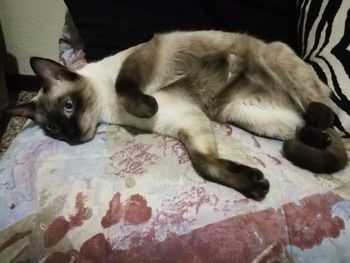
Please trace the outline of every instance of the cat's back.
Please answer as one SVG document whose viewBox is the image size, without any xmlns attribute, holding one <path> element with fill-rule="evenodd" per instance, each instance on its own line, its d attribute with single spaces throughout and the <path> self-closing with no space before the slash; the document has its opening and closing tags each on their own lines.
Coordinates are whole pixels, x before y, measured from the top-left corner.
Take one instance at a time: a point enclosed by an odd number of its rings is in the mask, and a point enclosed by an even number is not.
<svg viewBox="0 0 350 263">
<path fill-rule="evenodd" d="M 152 40 L 158 47 L 158 51 L 162 56 L 167 57 L 173 55 L 174 53 L 184 51 L 191 52 L 194 54 L 199 54 L 211 52 L 215 52 L 217 50 L 228 50 L 240 35 L 241 34 L 225 32 L 221 31 L 209 30 L 207 31 L 176 31 L 168 33 L 160 34 L 156 34 Z"/>
</svg>

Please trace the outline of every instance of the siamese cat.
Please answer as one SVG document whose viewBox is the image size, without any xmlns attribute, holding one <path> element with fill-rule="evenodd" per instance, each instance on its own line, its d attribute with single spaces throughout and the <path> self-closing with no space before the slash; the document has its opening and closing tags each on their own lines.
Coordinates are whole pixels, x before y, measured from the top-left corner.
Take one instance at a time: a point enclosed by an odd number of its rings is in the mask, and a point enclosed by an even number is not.
<svg viewBox="0 0 350 263">
<path fill-rule="evenodd" d="M 193 32 L 175 32 L 155 35 L 152 40 L 96 62 L 90 63 L 81 69 L 74 71 L 51 60 L 40 58 L 32 58 L 30 62 L 32 69 L 42 81 L 43 86 L 37 97 L 30 101 L 8 109 L 7 113 L 28 117 L 37 122 L 49 136 L 66 141 L 73 144 L 88 141 L 94 137 L 98 123 L 120 124 L 147 130 L 177 138 L 183 143 L 187 150 L 195 170 L 206 179 L 235 189 L 244 195 L 255 200 L 262 200 L 269 191 L 269 183 L 258 169 L 229 160 L 220 158 L 212 129 L 212 121 L 233 123 L 255 134 L 283 140 L 293 138 L 299 128 L 304 126 L 303 112 L 313 102 L 318 102 L 326 107 L 330 103 L 329 90 L 317 77 L 311 69 L 285 44 L 278 42 L 267 43 L 245 34 L 229 33 L 217 31 L 197 31 Z"/>
</svg>

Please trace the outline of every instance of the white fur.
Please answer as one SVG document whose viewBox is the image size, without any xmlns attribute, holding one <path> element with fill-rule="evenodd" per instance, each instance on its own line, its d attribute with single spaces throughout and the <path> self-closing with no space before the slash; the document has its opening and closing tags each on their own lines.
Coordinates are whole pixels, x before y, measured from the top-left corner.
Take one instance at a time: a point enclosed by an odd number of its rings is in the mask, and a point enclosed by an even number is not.
<svg viewBox="0 0 350 263">
<path fill-rule="evenodd" d="M 120 124 L 118 120 L 118 104 L 115 87 L 115 83 L 120 69 L 123 62 L 126 58 L 133 50 L 134 48 L 129 49 L 106 58 L 97 62 L 87 64 L 86 66 L 76 72 L 85 77 L 89 82 L 92 88 L 96 94 L 98 107 L 100 112 L 100 122 L 104 123 L 115 124 Z"/>
<path fill-rule="evenodd" d="M 283 140 L 293 137 L 297 128 L 303 126 L 303 119 L 293 110 L 286 107 L 282 107 L 276 104 L 265 102 L 267 101 L 259 101 L 255 98 L 241 98 L 231 100 L 233 101 L 225 106 L 219 117 L 226 122 L 233 122 L 259 135 L 277 138 Z"/>
<path fill-rule="evenodd" d="M 197 105 L 180 92 L 175 91 L 167 92 L 160 91 L 153 94 L 158 104 L 158 112 L 151 118 L 138 118 L 129 114 L 122 109 L 119 109 L 118 114 L 118 123 L 152 131 L 158 133 L 174 137 L 178 137 L 180 131 L 184 131 L 189 138 L 192 146 L 203 154 L 216 153 L 216 145 L 212 130 L 212 123 L 203 112 L 198 105 Z"/>
</svg>

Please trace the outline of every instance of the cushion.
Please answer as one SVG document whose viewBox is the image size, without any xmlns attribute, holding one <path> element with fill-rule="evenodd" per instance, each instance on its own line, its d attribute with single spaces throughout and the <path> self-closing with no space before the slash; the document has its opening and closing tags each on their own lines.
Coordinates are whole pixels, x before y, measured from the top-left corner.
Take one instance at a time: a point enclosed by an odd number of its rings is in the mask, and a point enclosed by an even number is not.
<svg viewBox="0 0 350 263">
<path fill-rule="evenodd" d="M 350 82 L 349 76 L 350 72 L 350 51 L 349 47 L 350 43 L 350 18 L 349 14 L 350 6 L 350 1 L 346 0 L 299 0 L 297 4 L 298 18 L 298 40 L 303 59 L 312 66 L 322 81 L 328 85 L 332 93 L 333 108 L 337 115 L 336 126 L 348 136 L 350 132 L 350 90 L 349 86 Z"/>
<path fill-rule="evenodd" d="M 260 0 L 220 0 L 216 1 L 204 0 L 169 0 L 165 1 L 159 0 L 77 0 L 64 0 L 85 44 L 84 50 L 88 61 L 99 59 L 151 39 L 154 33 L 176 30 L 190 30 L 211 29 L 246 32 L 267 40 L 283 40 L 295 48 L 296 30 L 294 20 L 295 0 L 266 0 L 263 5 Z"/>
</svg>

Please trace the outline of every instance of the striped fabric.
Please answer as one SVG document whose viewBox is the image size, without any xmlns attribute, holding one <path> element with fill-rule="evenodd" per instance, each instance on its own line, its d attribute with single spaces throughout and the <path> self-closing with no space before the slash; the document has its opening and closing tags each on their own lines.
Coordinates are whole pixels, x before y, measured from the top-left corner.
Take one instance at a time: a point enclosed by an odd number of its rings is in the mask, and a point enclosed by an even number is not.
<svg viewBox="0 0 350 263">
<path fill-rule="evenodd" d="M 332 98 L 334 109 L 338 117 L 336 121 L 336 127 L 344 133 L 348 137 L 350 134 L 350 41 L 350 0 L 297 0 L 298 24 L 298 38 L 301 54 L 304 60 L 312 66 L 322 81 L 328 85 L 332 92 Z"/>
</svg>

